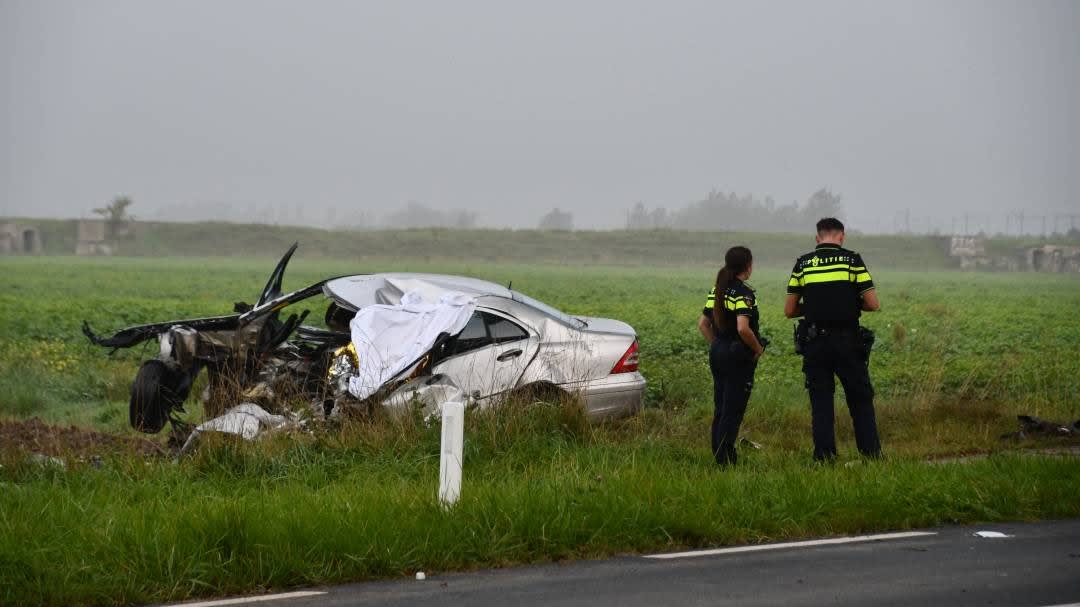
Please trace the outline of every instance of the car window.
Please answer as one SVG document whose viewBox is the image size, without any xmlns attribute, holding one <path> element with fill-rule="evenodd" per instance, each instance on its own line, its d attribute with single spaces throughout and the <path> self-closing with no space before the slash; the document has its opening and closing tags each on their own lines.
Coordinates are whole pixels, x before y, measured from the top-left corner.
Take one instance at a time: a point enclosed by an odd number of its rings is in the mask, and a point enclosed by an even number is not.
<svg viewBox="0 0 1080 607">
<path fill-rule="evenodd" d="M 486 313 L 482 313 L 487 322 L 490 335 L 494 343 L 503 343 L 527 338 L 528 335 L 526 331 L 511 321 L 507 319 Z"/>
<path fill-rule="evenodd" d="M 449 355 L 458 354 L 479 348 L 488 345 L 492 342 L 487 331 L 486 324 L 481 312 L 475 312 L 459 335 L 452 340 Z"/>
<path fill-rule="evenodd" d="M 439 348 L 435 355 L 436 362 L 440 361 L 453 356 L 470 352 L 489 345 L 514 341 L 527 338 L 528 334 L 525 330 L 510 320 L 482 311 L 477 311 L 472 316 L 463 330 L 455 337 L 449 340 Z"/>
</svg>

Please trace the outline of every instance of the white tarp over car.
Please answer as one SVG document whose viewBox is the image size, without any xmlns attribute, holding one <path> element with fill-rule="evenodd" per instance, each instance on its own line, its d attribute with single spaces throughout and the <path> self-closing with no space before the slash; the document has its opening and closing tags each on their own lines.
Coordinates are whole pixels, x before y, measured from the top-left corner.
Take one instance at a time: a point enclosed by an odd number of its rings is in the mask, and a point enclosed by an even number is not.
<svg viewBox="0 0 1080 607">
<path fill-rule="evenodd" d="M 353 310 L 357 310 L 373 305 L 392 305 L 399 304 L 404 294 L 412 292 L 421 294 L 426 301 L 434 302 L 447 293 L 462 293 L 473 296 L 492 296 L 512 298 L 514 294 L 507 288 L 487 281 L 466 277 L 411 273 L 391 273 L 387 274 L 358 275 L 341 277 L 330 280 L 324 285 L 324 293 Z"/>
<path fill-rule="evenodd" d="M 358 369 L 356 376 L 349 379 L 349 393 L 361 400 L 373 394 L 384 384 L 417 360 L 432 348 L 441 333 L 455 335 L 463 330 L 476 308 L 476 298 L 460 292 L 447 292 L 440 295 L 437 301 L 428 301 L 420 291 L 411 291 L 402 295 L 399 305 L 371 305 L 361 308 L 350 322 L 351 338 L 357 355 Z"/>
</svg>

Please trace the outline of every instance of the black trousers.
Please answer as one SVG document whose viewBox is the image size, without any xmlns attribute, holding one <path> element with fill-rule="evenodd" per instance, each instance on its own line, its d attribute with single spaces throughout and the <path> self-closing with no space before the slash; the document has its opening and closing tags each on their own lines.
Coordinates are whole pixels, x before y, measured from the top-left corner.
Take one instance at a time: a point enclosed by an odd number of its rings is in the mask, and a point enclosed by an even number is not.
<svg viewBox="0 0 1080 607">
<path fill-rule="evenodd" d="M 714 415 L 711 428 L 712 452 L 718 464 L 722 465 L 735 464 L 737 460 L 736 445 L 738 434 L 752 390 L 756 363 L 748 347 L 739 340 L 719 338 L 714 341 L 710 351 L 709 360 L 714 382 Z"/>
<path fill-rule="evenodd" d="M 834 375 L 840 379 L 853 423 L 857 447 L 863 455 L 874 457 L 880 456 L 881 450 L 873 401 L 874 393 L 868 370 L 868 362 L 862 348 L 861 340 L 856 330 L 840 330 L 817 336 L 805 345 L 803 367 L 811 404 L 814 460 L 827 460 L 837 457 L 835 438 L 834 401 L 835 386 Z"/>
</svg>

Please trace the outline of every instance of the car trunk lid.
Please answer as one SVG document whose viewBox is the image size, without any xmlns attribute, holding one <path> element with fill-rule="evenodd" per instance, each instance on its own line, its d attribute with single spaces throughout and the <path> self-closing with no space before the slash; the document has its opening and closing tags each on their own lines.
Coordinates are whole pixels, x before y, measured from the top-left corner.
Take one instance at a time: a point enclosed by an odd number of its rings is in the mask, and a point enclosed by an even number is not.
<svg viewBox="0 0 1080 607">
<path fill-rule="evenodd" d="M 606 318 L 573 316 L 587 324 L 579 329 L 586 332 L 615 335 L 625 337 L 636 337 L 636 332 L 630 325 L 622 321 Z"/>
</svg>

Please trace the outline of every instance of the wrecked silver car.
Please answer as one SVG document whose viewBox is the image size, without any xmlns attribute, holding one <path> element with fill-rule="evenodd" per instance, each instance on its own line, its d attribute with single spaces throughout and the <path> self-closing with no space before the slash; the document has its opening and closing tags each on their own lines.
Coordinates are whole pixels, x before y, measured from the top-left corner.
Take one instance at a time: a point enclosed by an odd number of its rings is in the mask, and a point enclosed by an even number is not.
<svg viewBox="0 0 1080 607">
<path fill-rule="evenodd" d="M 160 353 L 142 364 L 131 387 L 130 426 L 147 433 L 158 433 L 169 421 L 176 425 L 198 375 L 205 369 L 209 380 L 201 398 L 209 416 L 241 402 L 253 402 L 279 409 L 274 403 L 303 401 L 310 404 L 316 417 L 372 412 L 373 406 L 401 408 L 423 391 L 433 399 L 445 398 L 452 392 L 472 406 L 484 406 L 521 391 L 553 398 L 565 394 L 580 395 L 591 418 L 627 415 L 640 409 L 646 381 L 638 371 L 638 343 L 633 328 L 618 320 L 570 316 L 512 289 L 473 278 L 433 274 L 389 273 L 346 276 L 327 279 L 288 294 L 280 291 L 285 270 L 296 248 L 295 243 L 278 263 L 254 306 L 237 302 L 231 315 L 159 322 L 125 328 L 108 337 L 96 335 L 84 321 L 83 332 L 94 344 L 115 350 L 157 339 Z M 325 298 L 324 328 L 305 325 L 309 310 L 282 317 L 284 309 L 321 295 Z"/>
</svg>

